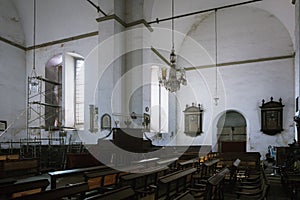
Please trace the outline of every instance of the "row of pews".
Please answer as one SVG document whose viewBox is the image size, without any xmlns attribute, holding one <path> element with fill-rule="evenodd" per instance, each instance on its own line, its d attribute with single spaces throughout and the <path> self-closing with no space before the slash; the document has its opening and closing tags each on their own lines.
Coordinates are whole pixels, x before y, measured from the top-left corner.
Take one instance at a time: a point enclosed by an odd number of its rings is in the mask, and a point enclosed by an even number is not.
<svg viewBox="0 0 300 200">
<path fill-rule="evenodd" d="M 35 158 L 29 159 L 21 159 L 19 155 L 17 154 L 14 154 L 10 155 L 0 155 L 0 178 L 6 178 L 14 176 L 20 176 L 30 174 L 38 174 L 40 171 L 40 164 L 39 159 Z"/>
<path fill-rule="evenodd" d="M 241 182 L 253 181 L 253 185 L 261 183 L 260 188 L 263 192 L 256 194 L 257 195 L 265 196 L 268 190 L 267 181 L 261 182 L 257 180 L 266 180 L 261 167 L 256 168 L 256 174 L 249 170 L 238 166 L 246 160 L 249 161 L 248 155 L 237 155 L 232 162 L 228 162 L 219 154 L 211 154 L 204 160 L 198 157 L 188 160 L 179 160 L 175 157 L 162 159 L 152 158 L 136 161 L 134 165 L 115 168 L 112 166 L 98 166 L 74 169 L 63 170 L 48 172 L 50 179 L 43 179 L 24 182 L 18 182 L 12 183 L 8 181 L 0 183 L 0 200 L 13 199 L 17 200 L 22 199 L 41 199 L 46 200 L 70 198 L 75 199 L 97 200 L 104 199 L 116 200 L 129 199 L 143 199 L 143 198 L 156 200 L 171 199 L 181 200 L 188 199 L 225 199 L 226 188 L 234 183 L 236 190 L 234 194 L 235 198 L 240 198 L 248 195 L 242 189 Z M 64 180 L 68 180 L 67 184 L 61 185 Z M 244 171 L 244 177 L 241 176 L 241 171 Z"/>
</svg>

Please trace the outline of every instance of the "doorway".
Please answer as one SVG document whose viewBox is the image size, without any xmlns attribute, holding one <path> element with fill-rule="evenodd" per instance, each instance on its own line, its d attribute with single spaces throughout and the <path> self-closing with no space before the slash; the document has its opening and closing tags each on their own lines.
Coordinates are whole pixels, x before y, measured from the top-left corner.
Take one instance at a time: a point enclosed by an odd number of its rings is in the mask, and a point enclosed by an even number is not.
<svg viewBox="0 0 300 200">
<path fill-rule="evenodd" d="M 236 111 L 233 110 L 229 110 L 222 114 L 218 121 L 217 125 L 218 147 L 218 151 L 221 152 L 246 152 L 246 134 L 247 136 L 246 129 L 247 125 L 244 116 L 240 113 Z"/>
</svg>

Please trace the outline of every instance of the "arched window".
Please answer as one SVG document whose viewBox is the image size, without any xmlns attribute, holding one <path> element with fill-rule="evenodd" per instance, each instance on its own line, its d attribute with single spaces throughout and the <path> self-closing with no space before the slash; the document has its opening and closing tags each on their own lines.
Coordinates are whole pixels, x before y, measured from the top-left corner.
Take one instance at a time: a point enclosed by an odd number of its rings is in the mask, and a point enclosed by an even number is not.
<svg viewBox="0 0 300 200">
<path fill-rule="evenodd" d="M 45 70 L 45 83 L 45 90 L 44 94 L 45 98 L 45 128 L 51 130 L 51 129 L 56 128 L 60 126 L 62 121 L 62 108 L 61 110 L 62 102 L 62 54 L 60 54 L 53 57 L 46 63 Z"/>
</svg>

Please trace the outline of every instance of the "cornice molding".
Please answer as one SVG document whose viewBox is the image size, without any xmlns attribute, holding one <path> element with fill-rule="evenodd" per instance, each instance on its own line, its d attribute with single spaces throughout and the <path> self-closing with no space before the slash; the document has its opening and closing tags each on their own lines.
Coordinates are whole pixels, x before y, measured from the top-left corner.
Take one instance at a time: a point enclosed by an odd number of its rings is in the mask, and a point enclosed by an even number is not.
<svg viewBox="0 0 300 200">
<path fill-rule="evenodd" d="M 38 45 L 26 47 L 12 41 L 0 36 L 0 41 L 1 41 L 10 45 L 18 48 L 22 50 L 27 51 L 31 50 L 45 47 L 50 46 L 56 45 L 57 44 L 61 44 L 72 41 L 86 38 L 90 37 L 97 36 L 99 32 L 97 31 L 93 32 L 92 32 L 75 36 L 74 36 L 67 38 L 62 39 L 44 43 Z"/>
</svg>

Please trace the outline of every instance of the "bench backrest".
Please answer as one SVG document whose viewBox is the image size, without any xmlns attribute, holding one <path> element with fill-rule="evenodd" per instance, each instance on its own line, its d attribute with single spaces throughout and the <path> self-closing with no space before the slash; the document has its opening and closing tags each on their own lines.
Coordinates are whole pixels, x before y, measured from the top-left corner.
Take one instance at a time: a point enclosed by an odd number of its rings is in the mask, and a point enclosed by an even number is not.
<svg viewBox="0 0 300 200">
<path fill-rule="evenodd" d="M 84 175 L 84 173 L 89 172 L 91 172 L 99 170 L 104 170 L 111 169 L 107 166 L 93 166 L 95 167 L 82 168 L 72 169 L 49 172 L 48 173 L 51 179 L 51 189 L 56 189 L 56 179 L 58 178 L 72 176 L 80 174 Z"/>
<path fill-rule="evenodd" d="M 52 190 L 49 190 L 34 194 L 23 197 L 17 198 L 13 200 L 32 200 L 36 199 L 47 200 L 55 200 L 60 199 L 65 197 L 69 197 L 77 195 L 81 195 L 83 199 L 84 194 L 89 190 L 88 187 L 87 183 L 83 182 L 85 183 L 79 183 L 67 186 Z"/>
<path fill-rule="evenodd" d="M 164 166 L 154 167 L 150 172 L 149 170 L 145 171 L 144 172 L 140 171 L 142 173 L 133 173 L 121 175 L 119 178 L 120 180 L 120 184 L 124 186 L 127 185 L 131 185 L 131 186 L 134 190 L 147 187 L 147 186 L 152 185 L 156 185 L 157 179 L 162 176 L 165 175 L 166 171 L 168 171 L 169 168 Z"/>
<path fill-rule="evenodd" d="M 225 177 L 230 171 L 228 168 L 224 168 L 216 174 L 210 177 L 207 181 L 206 195 L 206 199 L 214 199 L 218 198 L 223 195 L 222 193 L 223 181 Z"/>
<path fill-rule="evenodd" d="M 107 192 L 103 194 L 99 194 L 88 198 L 85 199 L 87 200 L 131 200 L 135 199 L 135 193 L 133 189 L 129 186 L 127 186 L 119 189 Z"/>
<path fill-rule="evenodd" d="M 12 177 L 17 176 L 23 175 L 30 174 L 34 173 L 35 174 L 39 173 L 40 167 L 39 159 L 34 158 L 32 159 L 14 159 L 0 160 L 0 178 Z"/>
<path fill-rule="evenodd" d="M 88 172 L 84 173 L 85 179 L 87 183 L 88 181 L 89 187 L 90 189 L 94 189 L 100 187 L 105 187 L 113 185 L 116 185 L 118 182 L 118 177 L 120 173 L 120 171 L 112 169 L 109 169 L 105 170 L 92 172 Z"/>
<path fill-rule="evenodd" d="M 195 200 L 195 199 L 192 194 L 188 191 L 186 192 L 185 192 L 180 195 L 174 199 L 172 200 Z"/>
<path fill-rule="evenodd" d="M 165 198 L 167 199 L 173 196 L 175 196 L 179 193 L 184 192 L 191 182 L 191 178 L 193 174 L 196 170 L 195 168 L 189 168 L 191 169 L 181 170 L 176 172 L 159 178 L 157 185 L 157 189 L 155 195 L 155 199 Z"/>
<path fill-rule="evenodd" d="M 0 189 L 0 199 L 3 198 L 14 198 L 31 194 L 38 193 L 45 190 L 49 183 L 48 179 L 40 179 L 42 180 L 37 180 L 24 182 L 1 186 Z"/>
</svg>

